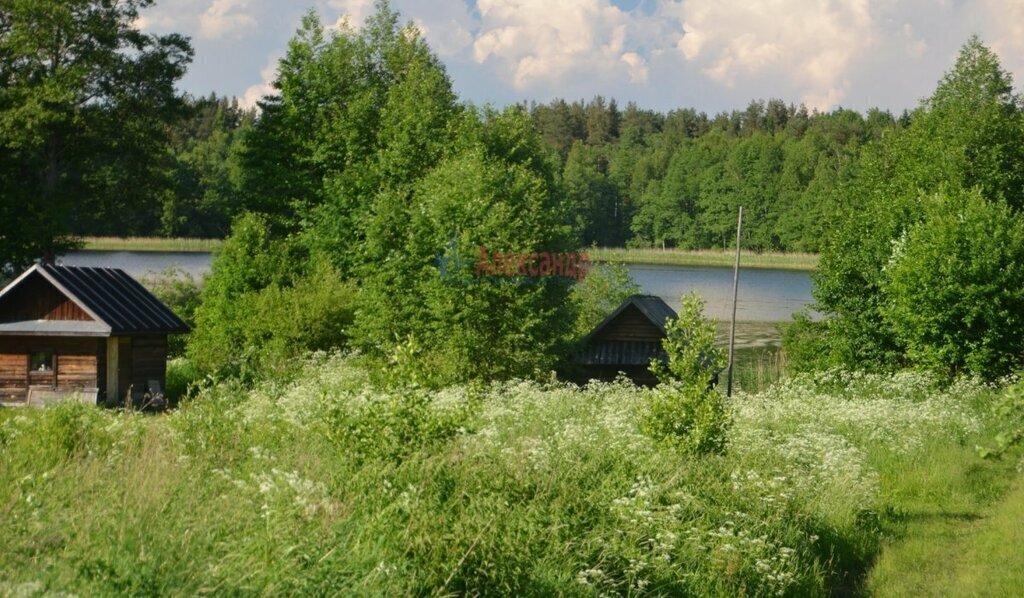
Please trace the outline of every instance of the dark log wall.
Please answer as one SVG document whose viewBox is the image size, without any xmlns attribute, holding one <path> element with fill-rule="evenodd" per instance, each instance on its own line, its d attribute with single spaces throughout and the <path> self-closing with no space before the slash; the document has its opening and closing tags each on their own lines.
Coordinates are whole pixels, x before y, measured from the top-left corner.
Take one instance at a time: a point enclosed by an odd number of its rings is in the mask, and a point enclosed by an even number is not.
<svg viewBox="0 0 1024 598">
<path fill-rule="evenodd" d="M 636 306 L 630 305 L 612 322 L 610 323 L 593 338 L 597 340 L 633 341 L 659 341 L 665 336 Z"/>
<path fill-rule="evenodd" d="M 132 337 L 132 376 L 133 394 L 139 396 L 147 390 L 149 379 L 158 381 L 162 390 L 166 390 L 167 337 L 162 335 Z"/>
<path fill-rule="evenodd" d="M 40 275 L 34 274 L 25 280 L 8 295 L 0 308 L 0 322 L 31 320 L 59 320 L 92 321 L 91 317 L 73 302 L 68 299 Z"/>
<path fill-rule="evenodd" d="M 30 353 L 41 351 L 53 351 L 55 355 L 56 375 L 39 378 L 49 385 L 55 385 L 58 390 L 72 390 L 100 387 L 99 367 L 105 352 L 105 339 L 76 337 L 0 337 L 0 397 L 9 400 L 25 400 L 30 381 L 28 370 Z"/>
</svg>

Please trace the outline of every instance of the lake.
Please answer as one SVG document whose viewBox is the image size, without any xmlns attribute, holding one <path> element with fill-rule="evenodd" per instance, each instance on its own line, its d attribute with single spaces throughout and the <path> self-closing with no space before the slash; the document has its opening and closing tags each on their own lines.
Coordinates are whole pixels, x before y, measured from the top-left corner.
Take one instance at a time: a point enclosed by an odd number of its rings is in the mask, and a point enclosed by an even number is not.
<svg viewBox="0 0 1024 598">
<path fill-rule="evenodd" d="M 810 273 L 805 271 L 762 269 L 741 270 L 739 288 L 737 339 L 740 346 L 758 346 L 777 343 L 779 334 L 775 323 L 789 320 L 793 313 L 812 303 L 812 284 Z M 645 293 L 659 296 L 678 310 L 680 295 L 695 290 L 705 299 L 707 315 L 724 323 L 730 318 L 732 285 L 732 269 L 723 267 L 683 266 L 630 264 L 627 269 Z M 210 253 L 77 251 L 63 256 L 60 262 L 70 265 L 120 268 L 137 278 L 175 266 L 197 278 L 209 272 L 212 257 Z"/>
<path fill-rule="evenodd" d="M 680 296 L 694 290 L 706 300 L 706 313 L 709 317 L 727 321 L 731 316 L 733 273 L 732 268 L 716 267 L 629 264 L 628 269 L 630 274 L 646 293 L 659 296 L 677 310 Z M 812 302 L 812 284 L 810 273 L 806 271 L 763 269 L 741 269 L 738 288 L 737 321 L 788 321 L 794 312 L 801 310 Z"/>
<path fill-rule="evenodd" d="M 75 251 L 62 256 L 58 261 L 65 265 L 93 267 L 109 267 L 122 269 L 136 279 L 174 267 L 179 268 L 197 279 L 209 272 L 213 254 L 200 252 L 143 252 L 121 251 Z"/>
</svg>

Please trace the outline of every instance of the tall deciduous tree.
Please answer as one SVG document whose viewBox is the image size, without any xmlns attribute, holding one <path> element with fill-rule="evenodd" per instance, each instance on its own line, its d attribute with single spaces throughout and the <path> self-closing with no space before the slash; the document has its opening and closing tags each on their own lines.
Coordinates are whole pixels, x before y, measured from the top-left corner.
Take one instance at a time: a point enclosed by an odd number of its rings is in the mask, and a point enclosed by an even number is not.
<svg viewBox="0 0 1024 598">
<path fill-rule="evenodd" d="M 891 262 L 903 236 L 923 225 L 937 210 L 924 208 L 932 194 L 942 191 L 942 197 L 959 197 L 975 189 L 984 201 L 1005 203 L 1009 213 L 1019 216 L 1024 204 L 1024 120 L 1019 99 L 1013 94 L 1010 76 L 1000 66 L 997 57 L 975 37 L 963 47 L 954 67 L 940 82 L 934 94 L 911 116 L 908 127 L 885 136 L 862 156 L 858 177 L 851 186 L 842 210 L 842 225 L 836 229 L 823 252 L 815 292 L 820 309 L 832 315 L 826 327 L 834 361 L 860 365 L 901 365 L 917 363 L 917 356 L 938 354 L 918 347 L 911 352 L 908 343 L 918 345 L 931 336 L 919 331 L 912 334 L 893 326 L 891 293 L 898 288 L 900 297 L 931 297 L 923 288 L 912 289 L 907 285 L 924 284 L 927 278 L 901 274 L 896 282 L 887 280 L 886 265 Z M 932 318 L 931 325 L 944 329 L 942 334 L 954 334 L 954 328 L 968 324 L 945 316 Z M 940 268 L 941 263 L 928 264 L 926 245 L 921 245 L 914 268 Z M 943 231 L 947 223 L 924 224 L 923 231 Z M 974 210 L 976 201 L 949 208 Z M 960 356 L 957 363 L 973 362 L 971 357 Z M 983 231 L 988 224 L 978 224 L 972 230 Z M 954 253 L 943 259 L 958 259 L 964 256 Z"/>
<path fill-rule="evenodd" d="M 151 5 L 153 0 L 0 0 L 0 152 L 4 158 L 0 167 L 0 193 L 4 194 L 5 216 L 0 223 L 0 264 L 20 264 L 35 257 L 52 256 L 69 245 L 69 234 L 94 231 L 133 233 L 143 225 L 135 216 L 146 211 L 137 209 L 140 203 L 154 203 L 161 189 L 168 188 L 166 124 L 176 116 L 181 104 L 173 87 L 193 55 L 188 41 L 180 35 L 146 35 L 136 28 L 140 10 Z"/>
</svg>

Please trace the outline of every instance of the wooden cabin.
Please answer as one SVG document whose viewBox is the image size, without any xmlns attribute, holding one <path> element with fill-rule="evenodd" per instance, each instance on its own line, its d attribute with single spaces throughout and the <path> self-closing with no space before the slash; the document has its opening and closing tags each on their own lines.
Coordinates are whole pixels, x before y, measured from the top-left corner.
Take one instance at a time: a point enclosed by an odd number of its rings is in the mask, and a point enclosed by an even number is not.
<svg viewBox="0 0 1024 598">
<path fill-rule="evenodd" d="M 110 406 L 123 405 L 129 396 L 137 406 L 147 394 L 163 390 L 166 384 L 167 335 L 188 332 L 189 327 L 137 281 L 120 269 L 35 265 L 0 291 L 0 400 L 5 404 L 41 404 L 66 400 L 76 400 Z"/>
<path fill-rule="evenodd" d="M 666 325 L 668 320 L 677 317 L 677 313 L 659 297 L 648 295 L 633 295 L 625 301 L 590 332 L 584 341 L 584 345 L 576 360 L 577 369 L 576 380 L 582 383 L 593 379 L 610 381 L 616 378 L 620 372 L 639 385 L 654 386 L 658 381 L 648 369 L 653 359 L 665 361 L 667 357 L 661 343 L 667 334 Z"/>
</svg>

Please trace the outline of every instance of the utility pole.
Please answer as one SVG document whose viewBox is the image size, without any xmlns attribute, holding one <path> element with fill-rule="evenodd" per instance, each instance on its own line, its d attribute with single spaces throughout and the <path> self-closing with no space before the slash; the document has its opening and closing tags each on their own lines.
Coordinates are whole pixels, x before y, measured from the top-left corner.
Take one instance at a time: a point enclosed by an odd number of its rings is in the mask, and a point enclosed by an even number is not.
<svg viewBox="0 0 1024 598">
<path fill-rule="evenodd" d="M 741 248 L 741 233 L 743 218 L 743 207 L 740 206 L 737 226 L 736 247 L 736 254 L 734 268 L 732 311 L 728 356 L 727 385 L 727 396 L 731 398 L 733 383 L 734 353 L 738 288 L 738 283 Z"/>
</svg>

